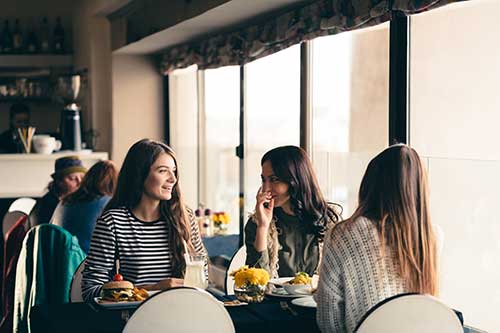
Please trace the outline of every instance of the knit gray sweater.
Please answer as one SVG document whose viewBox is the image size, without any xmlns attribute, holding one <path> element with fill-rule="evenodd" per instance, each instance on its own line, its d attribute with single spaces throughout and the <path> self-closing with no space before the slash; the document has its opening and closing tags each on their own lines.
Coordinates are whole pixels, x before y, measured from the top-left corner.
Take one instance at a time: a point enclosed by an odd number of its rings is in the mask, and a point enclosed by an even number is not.
<svg viewBox="0 0 500 333">
<path fill-rule="evenodd" d="M 323 257 L 320 273 L 320 279 L 315 298 L 318 304 L 317 313 L 317 323 L 322 332 L 353 332 L 356 326 L 363 316 L 370 308 L 386 298 L 408 291 L 404 281 L 398 276 L 395 264 L 392 258 L 390 249 L 386 248 L 386 255 L 382 258 L 380 252 L 380 239 L 374 223 L 363 216 L 353 221 L 336 226 L 325 238 Z"/>
</svg>

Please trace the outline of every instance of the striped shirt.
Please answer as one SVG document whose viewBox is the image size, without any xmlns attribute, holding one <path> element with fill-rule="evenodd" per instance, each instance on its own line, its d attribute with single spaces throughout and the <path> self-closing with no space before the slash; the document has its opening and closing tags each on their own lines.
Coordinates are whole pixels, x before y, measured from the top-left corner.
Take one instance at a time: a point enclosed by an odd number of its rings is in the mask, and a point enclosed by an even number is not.
<svg viewBox="0 0 500 333">
<path fill-rule="evenodd" d="M 156 283 L 163 279 L 173 277 L 173 251 L 170 239 L 170 223 L 162 219 L 152 222 L 144 222 L 134 216 L 130 209 L 124 207 L 108 210 L 98 219 L 93 234 L 83 273 L 82 290 L 83 297 L 87 302 L 100 295 L 101 287 L 104 283 L 109 282 L 115 273 L 115 259 L 119 259 L 120 267 L 120 273 L 124 279 L 138 285 Z M 191 230 L 191 242 L 196 254 L 207 255 L 201 240 L 198 227 L 193 214 L 189 211 L 189 215 Z"/>
</svg>

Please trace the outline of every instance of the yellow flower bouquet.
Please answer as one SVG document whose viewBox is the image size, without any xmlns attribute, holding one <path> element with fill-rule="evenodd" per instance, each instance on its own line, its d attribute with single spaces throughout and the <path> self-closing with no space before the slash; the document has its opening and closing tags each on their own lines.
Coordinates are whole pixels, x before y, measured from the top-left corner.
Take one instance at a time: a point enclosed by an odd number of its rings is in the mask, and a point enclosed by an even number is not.
<svg viewBox="0 0 500 333">
<path fill-rule="evenodd" d="M 213 220 L 215 229 L 215 233 L 223 235 L 226 234 L 228 226 L 230 219 L 229 215 L 225 212 L 215 212 L 213 216 Z"/>
<path fill-rule="evenodd" d="M 250 268 L 246 265 L 230 273 L 235 282 L 235 294 L 238 300 L 245 302 L 261 302 L 264 298 L 265 289 L 270 277 L 268 272 L 266 270 L 259 268 Z"/>
</svg>

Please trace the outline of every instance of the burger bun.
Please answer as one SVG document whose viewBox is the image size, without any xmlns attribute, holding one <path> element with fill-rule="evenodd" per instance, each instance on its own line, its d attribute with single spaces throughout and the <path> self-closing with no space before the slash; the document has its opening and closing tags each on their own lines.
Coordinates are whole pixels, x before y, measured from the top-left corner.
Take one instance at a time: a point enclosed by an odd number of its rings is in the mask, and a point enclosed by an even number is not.
<svg viewBox="0 0 500 333">
<path fill-rule="evenodd" d="M 131 282 L 122 280 L 124 281 L 112 281 L 105 283 L 102 287 L 102 289 L 133 289 L 134 287 L 134 286 Z"/>
</svg>

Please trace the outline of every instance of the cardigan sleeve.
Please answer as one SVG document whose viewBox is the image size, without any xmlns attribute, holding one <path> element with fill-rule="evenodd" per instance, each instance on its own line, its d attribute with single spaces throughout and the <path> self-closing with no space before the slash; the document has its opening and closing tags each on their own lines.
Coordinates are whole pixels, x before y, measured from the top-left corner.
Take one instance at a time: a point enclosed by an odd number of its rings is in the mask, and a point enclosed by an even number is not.
<svg viewBox="0 0 500 333">
<path fill-rule="evenodd" d="M 254 244 L 256 236 L 256 232 L 257 226 L 251 217 L 247 222 L 245 228 L 245 242 L 247 253 L 246 264 L 253 267 L 257 267 L 262 268 L 269 272 L 270 270 L 270 262 L 268 250 L 260 251 L 256 251 Z"/>
<path fill-rule="evenodd" d="M 345 316 L 344 287 L 342 263 L 341 255 L 336 248 L 339 240 L 335 238 L 335 232 L 338 228 L 334 228 L 326 234 L 323 251 L 323 257 L 320 272 L 320 277 L 317 292 L 313 295 L 318 305 L 317 310 L 317 322 L 318 326 L 322 332 L 342 333 L 346 331 L 344 320 Z"/>
</svg>

